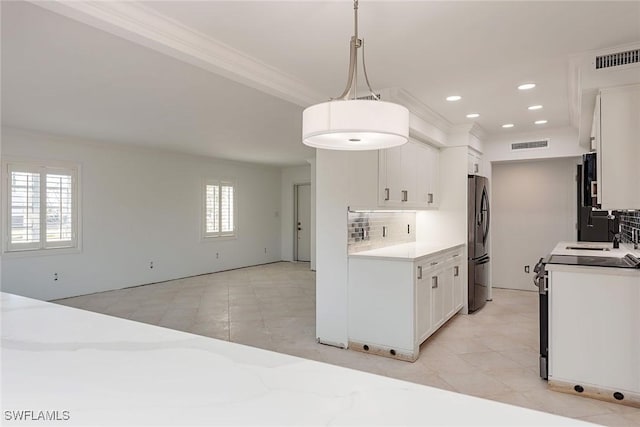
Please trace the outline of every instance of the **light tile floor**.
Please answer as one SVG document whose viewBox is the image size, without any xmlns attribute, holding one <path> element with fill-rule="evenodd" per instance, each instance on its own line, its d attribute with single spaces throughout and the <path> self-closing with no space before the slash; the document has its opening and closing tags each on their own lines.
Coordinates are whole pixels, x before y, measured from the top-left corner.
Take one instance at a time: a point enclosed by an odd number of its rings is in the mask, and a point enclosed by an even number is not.
<svg viewBox="0 0 640 427">
<path fill-rule="evenodd" d="M 545 382 L 538 377 L 538 295 L 532 292 L 494 289 L 493 300 L 477 313 L 470 315 L 457 315 L 422 345 L 419 359 L 412 363 L 317 344 L 315 340 L 315 273 L 309 271 L 309 263 L 291 263 L 281 262 L 125 289 L 54 301 L 60 304 L 271 350 L 467 394 L 611 426 L 640 426 L 640 409 L 549 391 Z"/>
</svg>

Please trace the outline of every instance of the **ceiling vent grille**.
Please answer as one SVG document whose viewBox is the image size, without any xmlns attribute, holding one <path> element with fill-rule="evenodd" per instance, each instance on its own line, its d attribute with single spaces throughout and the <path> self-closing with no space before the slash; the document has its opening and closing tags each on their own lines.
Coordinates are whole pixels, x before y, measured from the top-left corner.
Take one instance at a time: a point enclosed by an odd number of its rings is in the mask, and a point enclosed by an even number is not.
<svg viewBox="0 0 640 427">
<path fill-rule="evenodd" d="M 596 69 L 600 69 L 607 68 L 632 64 L 640 62 L 640 49 L 636 49 L 623 52 L 619 52 L 605 55 L 598 56 L 596 57 L 595 66 Z"/>
<path fill-rule="evenodd" d="M 382 98 L 380 94 L 376 94 L 377 98 L 376 98 L 372 95 L 363 96 L 355 98 L 358 100 L 381 100 Z"/>
<path fill-rule="evenodd" d="M 548 148 L 549 140 L 545 139 L 546 140 L 541 140 L 524 142 L 512 143 L 511 146 L 511 150 L 518 150 L 539 149 Z"/>
</svg>

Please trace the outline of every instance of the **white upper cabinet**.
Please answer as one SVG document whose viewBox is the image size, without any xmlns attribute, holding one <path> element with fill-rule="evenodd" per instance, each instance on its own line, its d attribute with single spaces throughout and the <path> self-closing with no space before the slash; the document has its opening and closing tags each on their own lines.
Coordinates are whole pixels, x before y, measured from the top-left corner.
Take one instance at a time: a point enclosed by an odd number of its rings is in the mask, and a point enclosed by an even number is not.
<svg viewBox="0 0 640 427">
<path fill-rule="evenodd" d="M 600 90 L 599 104 L 595 108 L 600 110 L 599 124 L 600 136 L 595 138 L 598 162 L 598 201 L 603 209 L 611 210 L 616 209 L 640 209 L 640 85 L 632 85 L 605 89 Z"/>
<path fill-rule="evenodd" d="M 469 149 L 468 158 L 468 174 L 473 175 L 473 174 L 478 175 L 483 175 L 482 160 L 482 155 L 473 149 Z"/>
<path fill-rule="evenodd" d="M 434 208 L 438 207 L 440 195 L 439 186 L 439 149 L 429 146 L 421 145 L 420 150 L 422 150 L 422 161 L 417 165 L 418 175 L 418 185 L 417 189 L 418 193 L 419 203 L 426 203 L 427 208 Z"/>
<path fill-rule="evenodd" d="M 415 209 L 437 208 L 438 188 L 439 150 L 421 143 L 411 141 L 401 146 L 379 151 L 379 180 L 378 197 L 379 205 L 383 207 L 389 207 Z"/>
<path fill-rule="evenodd" d="M 590 149 L 595 152 L 598 148 L 600 137 L 600 95 L 597 95 L 596 99 L 596 103 L 594 111 L 590 141 Z"/>
<path fill-rule="evenodd" d="M 349 193 L 349 198 L 348 202 L 351 209 L 375 209 L 378 205 L 378 150 L 369 150 L 367 151 L 350 151 L 345 154 L 348 156 L 349 175 L 348 179 Z"/>
</svg>

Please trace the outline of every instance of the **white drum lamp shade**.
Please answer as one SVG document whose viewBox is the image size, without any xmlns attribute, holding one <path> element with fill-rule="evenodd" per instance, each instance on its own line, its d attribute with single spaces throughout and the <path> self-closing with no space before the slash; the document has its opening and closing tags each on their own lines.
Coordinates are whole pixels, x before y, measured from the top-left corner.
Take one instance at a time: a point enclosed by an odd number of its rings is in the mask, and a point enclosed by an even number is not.
<svg viewBox="0 0 640 427">
<path fill-rule="evenodd" d="M 407 108 L 398 104 L 374 100 L 359 100 L 336 100 L 314 105 L 305 109 L 303 113 L 303 143 L 314 148 L 341 150 L 370 150 L 386 148 L 402 145 L 408 141 L 409 121 L 409 112 Z"/>
</svg>

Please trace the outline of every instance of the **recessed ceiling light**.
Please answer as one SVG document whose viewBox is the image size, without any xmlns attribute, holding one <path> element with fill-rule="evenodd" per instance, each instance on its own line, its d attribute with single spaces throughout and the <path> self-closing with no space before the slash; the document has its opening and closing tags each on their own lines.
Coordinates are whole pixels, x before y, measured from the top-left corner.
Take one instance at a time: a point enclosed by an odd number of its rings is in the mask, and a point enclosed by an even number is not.
<svg viewBox="0 0 640 427">
<path fill-rule="evenodd" d="M 536 84 L 534 83 L 525 83 L 527 84 L 522 84 L 518 86 L 518 89 L 521 90 L 528 90 L 532 89 L 536 87 Z"/>
<path fill-rule="evenodd" d="M 502 127 L 505 128 L 510 128 L 514 127 L 514 124 L 510 123 L 508 124 L 503 124 Z"/>
<path fill-rule="evenodd" d="M 541 105 L 533 105 L 528 107 L 529 110 L 538 110 L 543 108 L 543 106 Z"/>
<path fill-rule="evenodd" d="M 534 123 L 538 125 L 545 124 L 549 121 L 546 120 L 538 120 L 534 122 Z"/>
<path fill-rule="evenodd" d="M 466 115 L 467 118 L 475 118 L 479 117 L 479 114 L 477 113 L 471 113 Z"/>
<path fill-rule="evenodd" d="M 462 97 L 458 95 L 454 95 L 446 97 L 446 100 L 451 102 L 454 101 L 459 101 Z"/>
</svg>

